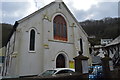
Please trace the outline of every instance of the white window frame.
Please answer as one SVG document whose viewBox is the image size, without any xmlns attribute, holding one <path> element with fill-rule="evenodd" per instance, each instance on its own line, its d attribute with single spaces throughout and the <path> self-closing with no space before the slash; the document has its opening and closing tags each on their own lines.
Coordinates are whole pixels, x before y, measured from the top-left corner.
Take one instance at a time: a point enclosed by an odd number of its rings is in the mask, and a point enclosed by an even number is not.
<svg viewBox="0 0 120 80">
<path fill-rule="evenodd" d="M 36 36 L 37 32 L 35 28 L 30 28 L 29 31 L 29 39 L 28 43 L 29 41 L 28 46 L 28 50 L 31 54 L 32 53 L 36 52 L 36 38 L 37 34 Z M 30 36 L 31 30 L 34 30 L 35 32 L 35 43 L 34 50 L 32 50 L 34 51 L 30 50 Z"/>
</svg>

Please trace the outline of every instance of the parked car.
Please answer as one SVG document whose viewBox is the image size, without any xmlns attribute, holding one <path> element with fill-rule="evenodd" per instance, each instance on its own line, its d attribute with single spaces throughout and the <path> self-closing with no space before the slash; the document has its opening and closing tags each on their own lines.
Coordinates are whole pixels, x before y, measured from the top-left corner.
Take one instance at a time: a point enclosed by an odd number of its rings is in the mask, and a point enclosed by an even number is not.
<svg viewBox="0 0 120 80">
<path fill-rule="evenodd" d="M 92 73 L 89 74 L 89 80 L 98 80 L 98 79 L 103 77 L 103 73 L 102 66 L 93 66 L 93 70 Z"/>
<path fill-rule="evenodd" d="M 47 70 L 41 74 L 37 75 L 42 77 L 49 76 L 53 76 L 58 74 L 71 73 L 75 72 L 75 69 L 67 68 L 57 68 L 55 69 Z"/>
</svg>

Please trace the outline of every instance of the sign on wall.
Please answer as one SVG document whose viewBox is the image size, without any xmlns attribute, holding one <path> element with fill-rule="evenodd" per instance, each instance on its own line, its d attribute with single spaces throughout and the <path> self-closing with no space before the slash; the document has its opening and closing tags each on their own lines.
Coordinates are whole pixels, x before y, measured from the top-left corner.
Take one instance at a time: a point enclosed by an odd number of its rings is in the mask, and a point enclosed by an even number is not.
<svg viewBox="0 0 120 80">
<path fill-rule="evenodd" d="M 74 61 L 69 61 L 69 68 L 74 68 Z"/>
</svg>

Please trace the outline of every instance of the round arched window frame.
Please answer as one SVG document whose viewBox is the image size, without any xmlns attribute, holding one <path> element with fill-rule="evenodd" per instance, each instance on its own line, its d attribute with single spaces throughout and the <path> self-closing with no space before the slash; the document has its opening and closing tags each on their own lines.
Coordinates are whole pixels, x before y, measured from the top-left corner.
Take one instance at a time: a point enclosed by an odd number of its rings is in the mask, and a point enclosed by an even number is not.
<svg viewBox="0 0 120 80">
<path fill-rule="evenodd" d="M 36 31 L 33 29 L 30 30 L 30 35 L 29 35 L 30 37 L 29 40 L 30 38 L 29 43 L 29 51 L 35 51 L 35 43 Z"/>
<path fill-rule="evenodd" d="M 67 24 L 63 16 L 59 15 L 58 15 L 54 17 L 53 24 L 53 28 L 54 32 L 53 30 L 54 34 L 53 32 L 54 36 L 54 39 L 57 40 L 67 41 Z"/>
</svg>

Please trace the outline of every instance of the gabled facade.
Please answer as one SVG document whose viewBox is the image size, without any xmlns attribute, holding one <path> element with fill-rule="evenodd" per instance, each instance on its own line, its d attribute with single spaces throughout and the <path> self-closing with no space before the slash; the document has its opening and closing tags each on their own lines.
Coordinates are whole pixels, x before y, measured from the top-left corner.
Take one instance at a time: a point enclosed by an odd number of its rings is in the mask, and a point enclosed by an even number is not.
<svg viewBox="0 0 120 80">
<path fill-rule="evenodd" d="M 30 15 L 20 20 L 15 23 L 14 28 L 12 32 L 6 47 L 7 48 L 3 74 L 5 76 L 19 76 L 36 75 L 44 71 L 44 70 L 56 68 L 71 67 L 72 64 L 73 66 L 73 58 L 77 56 L 78 55 L 78 51 L 83 51 L 83 55 L 90 57 L 89 54 L 89 46 L 88 42 L 87 35 L 79 24 L 75 18 L 69 10 L 64 3 L 65 2 L 61 2 L 57 1 L 59 2 L 53 2 Z M 89 66 L 91 62 L 91 61 L 89 58 Z"/>
</svg>

